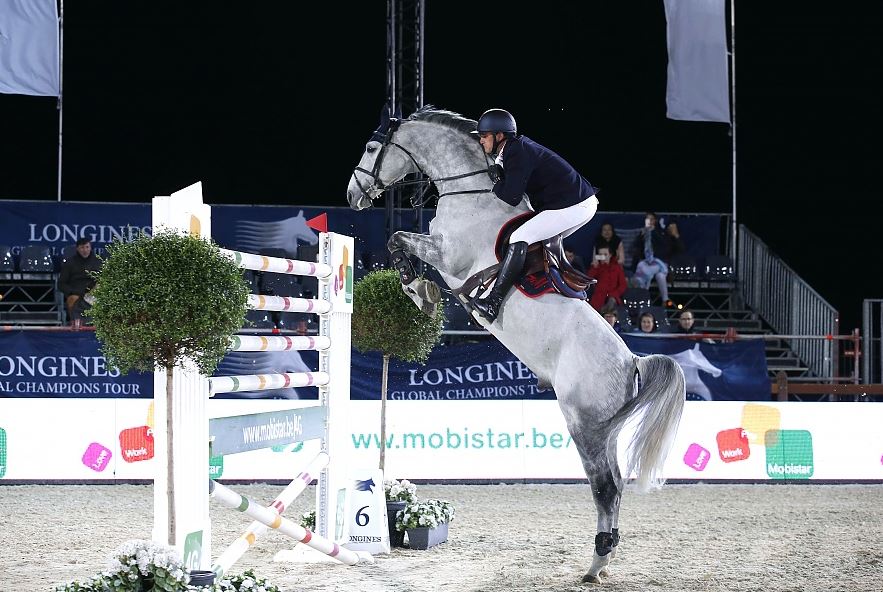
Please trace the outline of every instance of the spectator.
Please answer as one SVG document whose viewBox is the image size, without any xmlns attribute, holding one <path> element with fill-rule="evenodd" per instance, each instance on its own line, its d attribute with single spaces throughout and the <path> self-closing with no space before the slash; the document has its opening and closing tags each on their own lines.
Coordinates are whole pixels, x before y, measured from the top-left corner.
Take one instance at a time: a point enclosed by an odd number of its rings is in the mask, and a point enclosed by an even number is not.
<svg viewBox="0 0 883 592">
<path fill-rule="evenodd" d="M 676 220 L 670 220 L 665 228 L 666 240 L 668 244 L 667 249 L 667 260 L 671 261 L 672 258 L 685 252 L 686 250 L 685 246 L 679 232 L 678 224 Z"/>
<path fill-rule="evenodd" d="M 638 328 L 639 332 L 646 333 L 653 333 L 657 331 L 656 319 L 652 313 L 647 310 L 640 315 L 639 320 Z"/>
<path fill-rule="evenodd" d="M 572 246 L 565 245 L 564 250 L 565 256 L 573 268 L 582 273 L 586 273 L 585 265 L 582 257 L 576 254 Z"/>
<path fill-rule="evenodd" d="M 633 247 L 633 258 L 637 263 L 632 281 L 634 286 L 645 289 L 649 288 L 651 280 L 655 278 L 664 307 L 670 307 L 674 305 L 669 298 L 667 281 L 669 253 L 673 244 L 681 244 L 679 235 L 675 238 L 658 228 L 656 214 L 648 211 L 645 216 L 645 225 L 636 237 Z"/>
<path fill-rule="evenodd" d="M 614 307 L 607 306 L 609 307 L 602 308 L 599 312 L 603 317 L 611 326 L 615 330 L 619 333 L 622 329 L 619 319 L 617 309 Z"/>
<path fill-rule="evenodd" d="M 69 322 L 76 326 L 85 321 L 84 311 L 91 306 L 89 291 L 94 287 L 96 280 L 91 274 L 100 270 L 102 261 L 93 253 L 90 239 L 84 237 L 77 240 L 76 245 L 76 253 L 62 264 L 59 279 L 59 289 L 63 292 Z"/>
<path fill-rule="evenodd" d="M 695 319 L 694 318 L 694 314 L 690 309 L 684 308 L 678 316 L 678 324 L 674 329 L 674 333 L 683 334 L 692 334 L 696 332 L 694 326 Z"/>
<path fill-rule="evenodd" d="M 596 238 L 593 247 L 593 258 L 597 253 L 599 248 L 604 247 L 608 247 L 611 254 L 615 254 L 621 266 L 625 264 L 625 250 L 622 239 L 616 233 L 612 223 L 606 222 L 601 227 L 600 233 Z"/>
<path fill-rule="evenodd" d="M 608 247 L 601 247 L 586 275 L 597 280 L 590 301 L 591 305 L 597 310 L 607 307 L 615 306 L 622 303 L 622 296 L 626 289 L 627 285 L 623 269 L 616 257 L 612 255 Z"/>
</svg>

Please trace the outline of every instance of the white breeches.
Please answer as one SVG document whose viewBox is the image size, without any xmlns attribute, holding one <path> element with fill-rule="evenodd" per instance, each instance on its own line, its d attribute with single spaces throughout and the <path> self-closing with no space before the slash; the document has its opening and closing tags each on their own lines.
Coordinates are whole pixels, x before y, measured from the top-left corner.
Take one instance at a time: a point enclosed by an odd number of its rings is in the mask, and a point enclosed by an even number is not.
<svg viewBox="0 0 883 592">
<path fill-rule="evenodd" d="M 566 208 L 554 210 L 545 210 L 537 214 L 512 233 L 509 239 L 510 244 L 523 241 L 529 244 L 547 240 L 560 234 L 566 237 L 575 232 L 587 223 L 594 217 L 599 203 L 596 196 L 591 196 L 582 202 Z"/>
</svg>

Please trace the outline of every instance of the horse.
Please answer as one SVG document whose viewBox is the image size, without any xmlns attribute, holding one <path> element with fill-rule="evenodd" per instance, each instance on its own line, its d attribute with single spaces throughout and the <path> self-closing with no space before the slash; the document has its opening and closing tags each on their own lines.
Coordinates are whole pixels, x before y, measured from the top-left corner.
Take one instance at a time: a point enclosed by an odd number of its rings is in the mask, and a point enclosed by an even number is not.
<svg viewBox="0 0 883 592">
<path fill-rule="evenodd" d="M 532 299 L 513 289 L 506 298 L 497 319 L 489 325 L 479 314 L 474 317 L 537 376 L 539 389 L 553 388 L 568 430 L 579 453 L 592 492 L 597 513 L 597 531 L 592 562 L 582 581 L 597 583 L 609 575 L 609 561 L 615 556 L 619 538 L 619 511 L 624 482 L 617 459 L 617 437 L 626 421 L 635 427 L 626 455 L 626 477 L 633 475 L 636 488 L 642 492 L 663 485 L 662 467 L 673 442 L 681 418 L 685 396 L 684 375 L 679 365 L 666 355 L 635 356 L 613 329 L 586 301 L 551 294 Z M 395 232 L 386 245 L 393 255 L 400 251 L 416 257 L 435 268 L 450 289 L 458 289 L 471 276 L 497 263 L 495 244 L 498 229 L 507 221 L 531 210 L 526 196 L 516 208 L 495 197 L 487 170 L 489 162 L 473 134 L 477 122 L 451 111 L 425 106 L 407 118 L 382 121 L 350 177 L 347 195 L 351 209 L 364 210 L 386 189 L 413 173 L 420 173 L 438 189 L 437 211 L 429 226 L 429 234 Z M 403 289 L 424 311 L 431 312 L 441 296 L 437 284 L 417 276 L 400 261 Z"/>
</svg>

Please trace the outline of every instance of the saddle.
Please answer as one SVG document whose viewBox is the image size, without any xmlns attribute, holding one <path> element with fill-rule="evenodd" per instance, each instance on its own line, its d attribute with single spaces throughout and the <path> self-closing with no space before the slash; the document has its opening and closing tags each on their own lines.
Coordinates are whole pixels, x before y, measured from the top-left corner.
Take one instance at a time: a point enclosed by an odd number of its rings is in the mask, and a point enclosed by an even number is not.
<svg viewBox="0 0 883 592">
<path fill-rule="evenodd" d="M 564 251 L 562 235 L 558 235 L 548 240 L 529 245 L 526 259 L 520 277 L 514 286 L 528 297 L 534 298 L 550 292 L 556 292 L 566 297 L 587 300 L 590 296 L 596 280 L 587 276 L 575 268 L 567 261 Z M 451 291 L 471 313 L 470 298 L 489 290 L 500 268 L 500 262 L 473 274 L 459 289 Z M 495 254 L 499 262 L 504 256 L 512 233 L 537 213 L 527 212 L 507 221 L 500 230 L 495 243 Z"/>
</svg>

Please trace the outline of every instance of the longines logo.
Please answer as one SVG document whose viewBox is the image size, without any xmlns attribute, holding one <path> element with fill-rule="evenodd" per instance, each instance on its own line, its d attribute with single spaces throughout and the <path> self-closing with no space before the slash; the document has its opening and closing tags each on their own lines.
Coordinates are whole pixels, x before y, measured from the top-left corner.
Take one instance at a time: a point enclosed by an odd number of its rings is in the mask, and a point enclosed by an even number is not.
<svg viewBox="0 0 883 592">
<path fill-rule="evenodd" d="M 0 377 L 108 377 L 117 377 L 121 375 L 118 369 L 106 367 L 106 359 L 102 356 L 0 356 Z"/>
<path fill-rule="evenodd" d="M 93 242 L 104 243 L 112 242 L 116 239 L 130 241 L 142 235 L 150 236 L 152 232 L 152 226 L 140 226 L 126 225 L 116 226 L 97 224 L 50 224 L 40 225 L 32 223 L 29 225 L 29 242 L 50 243 L 61 242 L 73 244 L 81 237 L 89 237 Z"/>
</svg>

